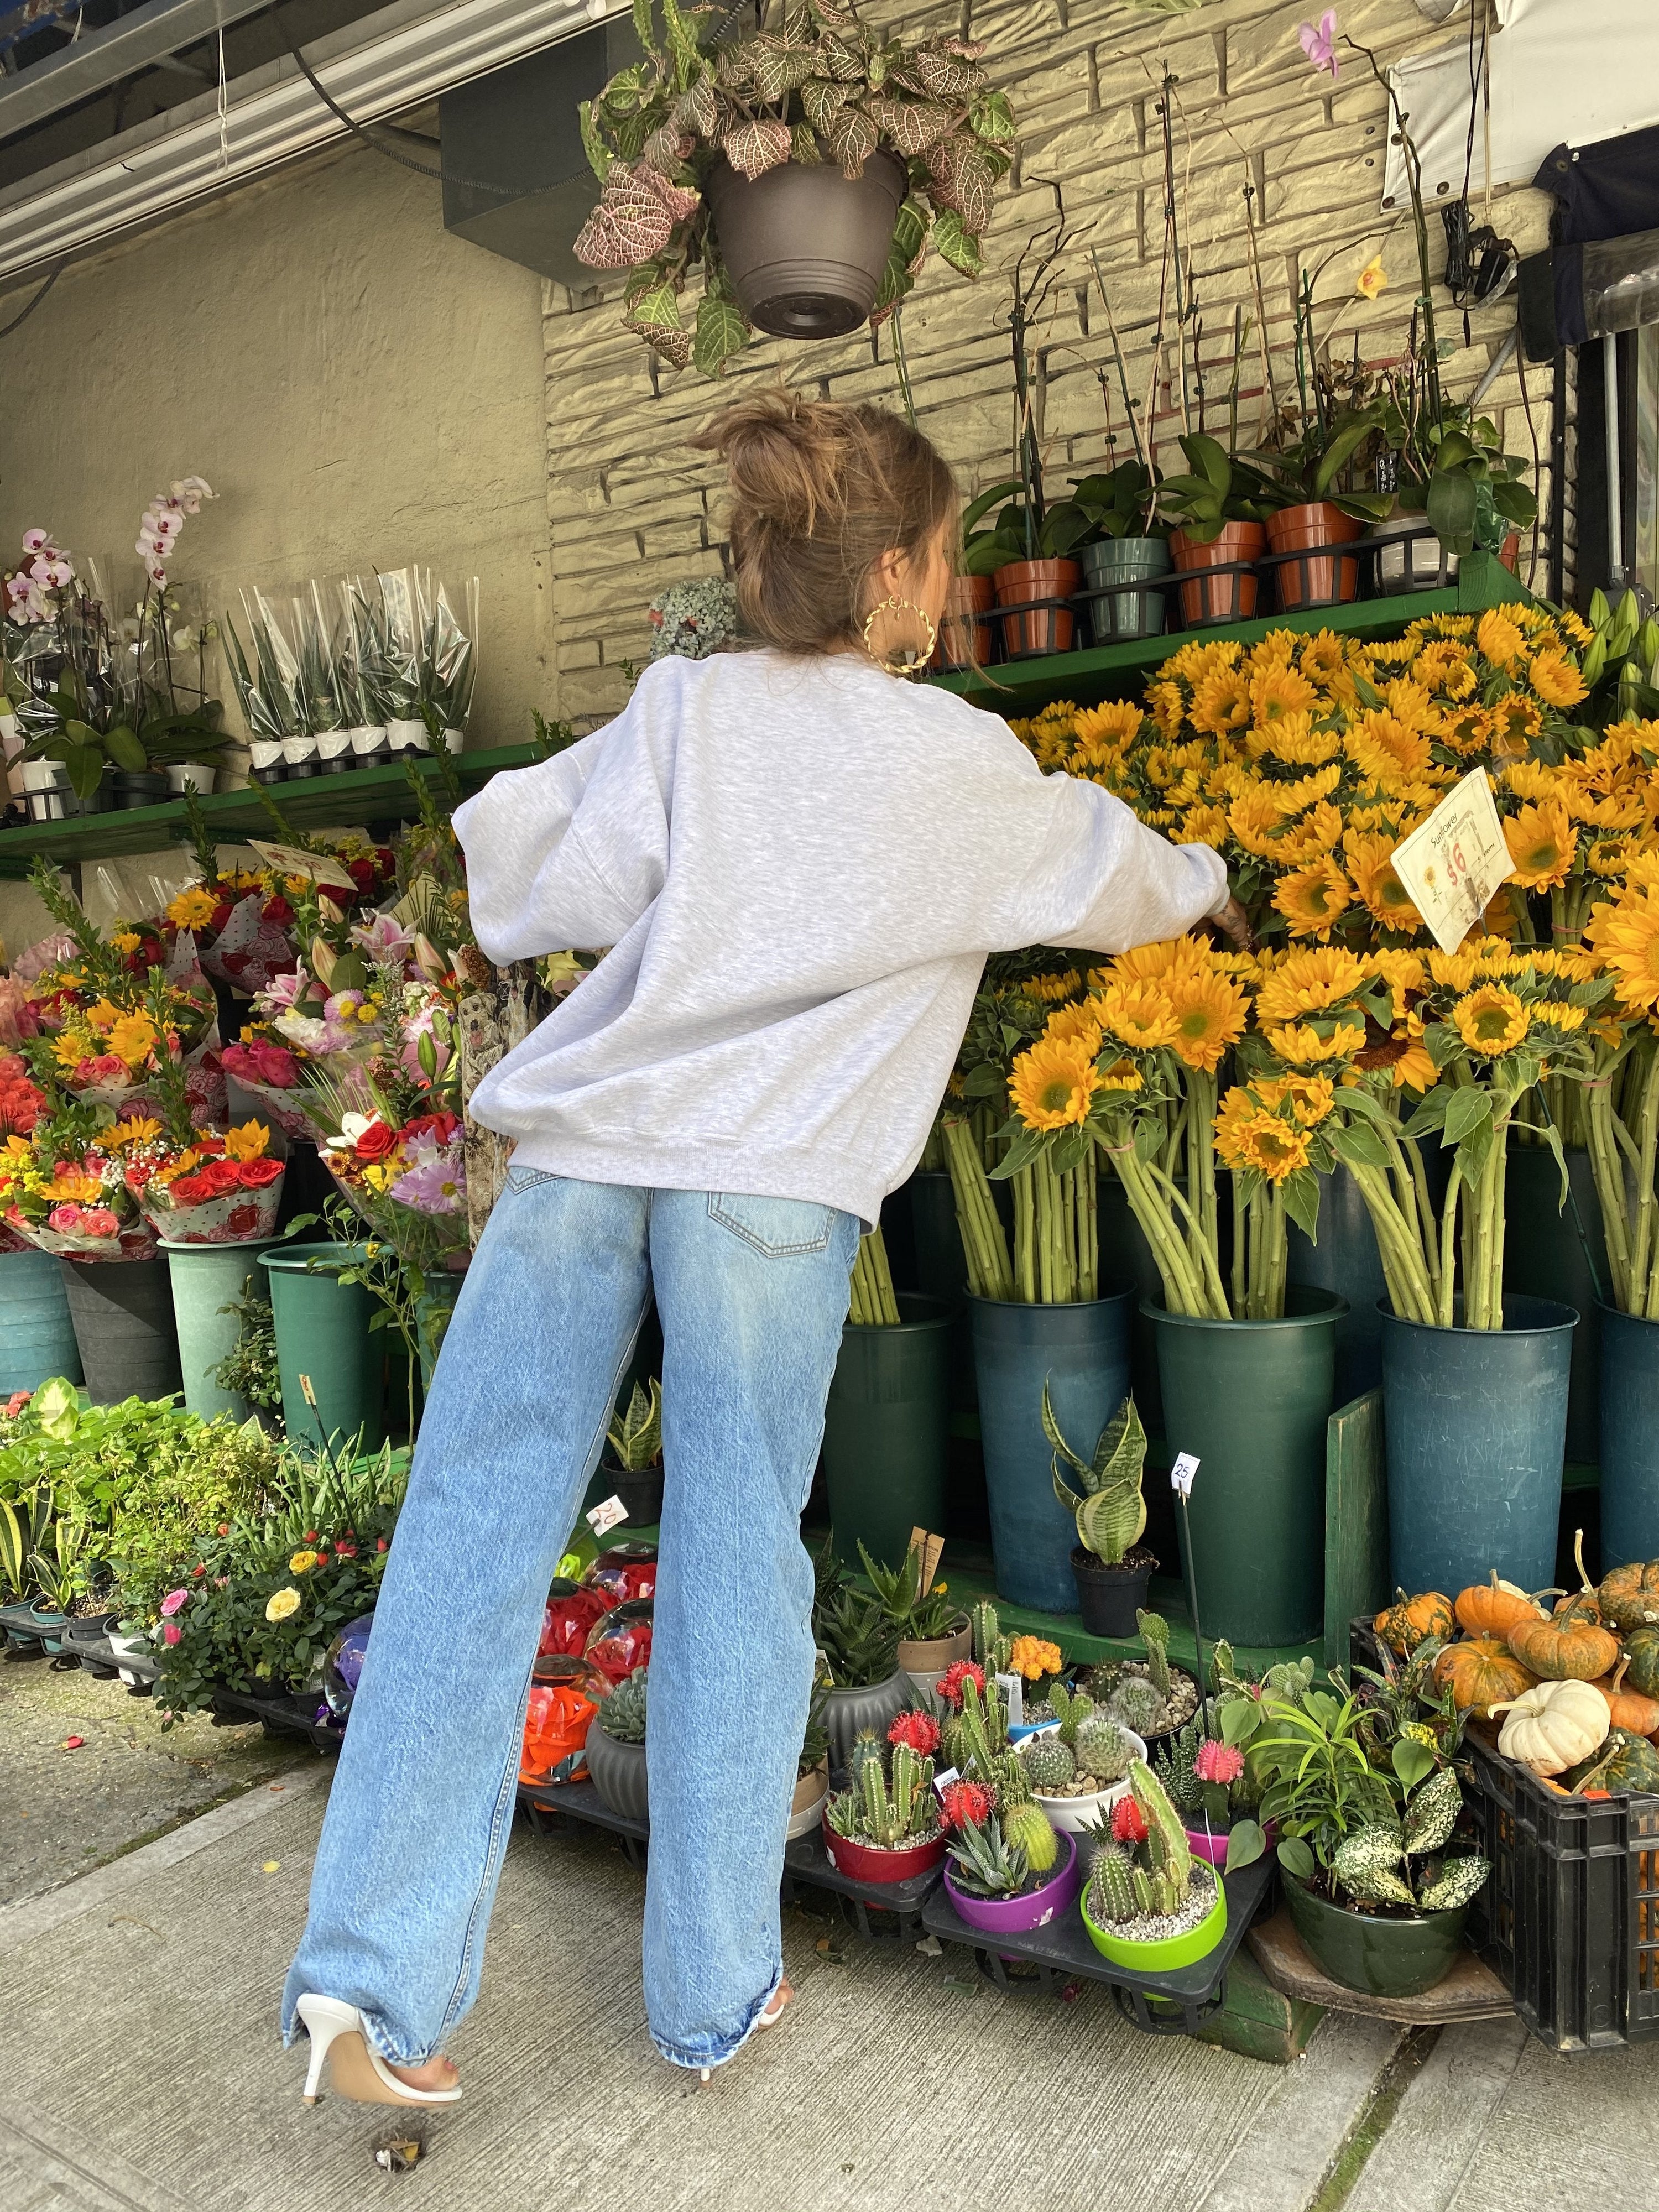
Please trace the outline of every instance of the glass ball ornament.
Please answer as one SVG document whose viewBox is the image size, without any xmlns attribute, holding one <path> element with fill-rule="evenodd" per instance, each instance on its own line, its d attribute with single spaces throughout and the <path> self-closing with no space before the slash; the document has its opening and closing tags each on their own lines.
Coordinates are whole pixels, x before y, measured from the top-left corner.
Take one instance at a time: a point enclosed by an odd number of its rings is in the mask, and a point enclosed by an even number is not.
<svg viewBox="0 0 1659 2212">
<path fill-rule="evenodd" d="M 592 1632 L 586 1648 L 586 1657 L 613 1684 L 619 1683 L 637 1668 L 649 1664 L 653 1634 L 653 1601 L 643 1598 L 611 1608 Z"/>
<path fill-rule="evenodd" d="M 373 1613 L 360 1615 L 345 1625 L 334 1638 L 325 1654 L 323 1669 L 323 1692 L 329 1711 L 336 1720 L 343 1721 L 349 1714 L 358 1686 L 373 1626 Z"/>
</svg>

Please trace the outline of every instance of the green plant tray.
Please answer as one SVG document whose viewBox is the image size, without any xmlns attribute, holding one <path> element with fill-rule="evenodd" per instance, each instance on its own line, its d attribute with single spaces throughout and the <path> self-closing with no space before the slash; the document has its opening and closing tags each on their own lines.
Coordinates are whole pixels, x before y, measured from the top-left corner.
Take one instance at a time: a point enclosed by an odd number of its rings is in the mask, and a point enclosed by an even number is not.
<svg viewBox="0 0 1659 2212">
<path fill-rule="evenodd" d="M 189 839 L 184 801 L 173 799 L 163 805 L 106 812 L 0 831 L 0 879 L 21 879 L 38 854 L 63 864 L 159 851 Z M 400 763 L 289 781 L 272 787 L 273 796 L 286 818 L 301 830 L 414 818 L 418 807 L 404 767 Z M 210 794 L 199 801 L 210 833 L 226 843 L 251 835 L 272 837 L 277 834 L 255 786 Z M 532 764 L 544 756 L 538 745 L 519 745 L 466 752 L 453 757 L 464 791 L 474 792 L 499 771 Z M 420 772 L 428 785 L 441 793 L 437 766 L 422 762 Z"/>
<path fill-rule="evenodd" d="M 1474 553 L 1463 557 L 1455 585 L 1444 590 L 1415 592 L 1122 641 L 1107 646 L 935 675 L 929 681 L 969 697 L 973 703 L 1017 715 L 1027 715 L 1059 699 L 1087 704 L 1136 692 L 1146 672 L 1188 645 L 1231 639 L 1250 647 L 1277 629 L 1362 635 L 1402 629 L 1414 620 L 1442 613 L 1479 613 L 1491 607 L 1531 599 L 1526 587 L 1491 554 Z"/>
<path fill-rule="evenodd" d="M 1271 1893 L 1276 1866 L 1269 1856 L 1224 1878 L 1224 1927 L 1218 1942 L 1193 1962 L 1149 1972 L 1123 1966 L 1098 1949 L 1079 1911 L 1068 1911 L 1040 1930 L 990 1936 L 961 1920 L 942 1886 L 921 1916 L 927 1932 L 941 1942 L 969 1948 L 977 1954 L 980 1972 L 1000 1988 L 1016 1990 L 1025 1984 L 1008 1976 L 1008 1965 L 1021 1964 L 1036 1968 L 1036 1981 L 1046 1991 L 1062 1993 L 1081 1978 L 1108 1984 L 1122 2014 L 1146 2033 L 1194 2034 L 1225 2006 L 1225 1975 L 1250 1923 Z M 1205 1936 L 1209 1919 L 1188 1938 L 1175 1938 L 1171 1950 Z"/>
</svg>

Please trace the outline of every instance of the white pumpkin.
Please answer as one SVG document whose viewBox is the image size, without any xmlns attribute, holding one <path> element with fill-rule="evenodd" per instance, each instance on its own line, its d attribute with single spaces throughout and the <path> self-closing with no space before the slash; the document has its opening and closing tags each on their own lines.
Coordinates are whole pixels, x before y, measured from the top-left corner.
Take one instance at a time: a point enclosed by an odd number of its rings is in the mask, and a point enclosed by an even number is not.
<svg viewBox="0 0 1659 2212">
<path fill-rule="evenodd" d="M 1566 1680 L 1541 1681 L 1511 1703 L 1493 1705 L 1492 1714 L 1505 1714 L 1499 1738 L 1499 1751 L 1542 1777 L 1553 1777 L 1588 1758 L 1605 1741 L 1611 1723 L 1607 1699 L 1592 1683 Z"/>
</svg>

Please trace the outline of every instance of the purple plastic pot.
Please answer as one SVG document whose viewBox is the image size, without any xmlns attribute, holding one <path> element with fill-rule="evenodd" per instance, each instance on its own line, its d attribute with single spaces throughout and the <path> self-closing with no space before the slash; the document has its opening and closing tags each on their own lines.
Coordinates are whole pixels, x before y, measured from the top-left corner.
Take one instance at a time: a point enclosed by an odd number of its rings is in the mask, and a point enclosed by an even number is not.
<svg viewBox="0 0 1659 2212">
<path fill-rule="evenodd" d="M 1070 1834 L 1059 1835 L 1062 1856 L 1054 1871 L 1042 1887 L 1014 1899 L 991 1899 L 965 1894 L 952 1882 L 948 1856 L 943 1879 L 957 1914 L 969 1925 L 996 1935 L 1025 1932 L 1045 1925 L 1073 1903 L 1079 1887 L 1075 1842 Z"/>
<path fill-rule="evenodd" d="M 1229 1832 L 1214 1832 L 1188 1826 L 1186 1833 L 1192 1852 L 1218 1870 L 1224 1869 L 1229 1841 Z M 1264 1831 L 1266 1850 L 1270 1852 L 1274 1847 L 1278 1833 L 1277 1821 L 1269 1821 Z"/>
</svg>

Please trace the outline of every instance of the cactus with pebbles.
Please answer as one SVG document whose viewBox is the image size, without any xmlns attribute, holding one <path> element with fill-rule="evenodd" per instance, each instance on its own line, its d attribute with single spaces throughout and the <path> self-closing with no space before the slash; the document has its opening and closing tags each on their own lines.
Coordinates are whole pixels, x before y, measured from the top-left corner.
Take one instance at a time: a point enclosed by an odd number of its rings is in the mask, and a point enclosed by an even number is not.
<svg viewBox="0 0 1659 2212">
<path fill-rule="evenodd" d="M 1073 1753 L 1078 1771 L 1093 1779 L 1102 1788 L 1124 1780 L 1136 1753 L 1123 1728 L 1106 1713 L 1097 1711 L 1088 1716 L 1079 1725 Z"/>
<path fill-rule="evenodd" d="M 1168 1657 L 1169 1625 L 1162 1616 L 1146 1610 L 1137 1610 L 1136 1623 L 1146 1650 L 1147 1677 L 1167 1705 L 1170 1692 L 1170 1674 Z"/>
<path fill-rule="evenodd" d="M 1134 1868 L 1127 1852 L 1119 1844 L 1107 1840 L 1094 1852 L 1087 1893 L 1089 1912 L 1097 1923 L 1107 1924 L 1127 1922 L 1135 1917 L 1139 1909 L 1133 1881 Z"/>
<path fill-rule="evenodd" d="M 1040 1795 L 1054 1795 L 1073 1779 L 1077 1770 L 1075 1756 L 1056 1731 L 1026 1739 L 1018 1753 L 1027 1781 L 1033 1791 Z"/>
<path fill-rule="evenodd" d="M 1127 1674 L 1113 1691 L 1106 1704 L 1105 1712 L 1111 1720 L 1143 1738 L 1166 1731 L 1170 1723 L 1170 1712 L 1164 1698 L 1149 1678 Z"/>
</svg>

